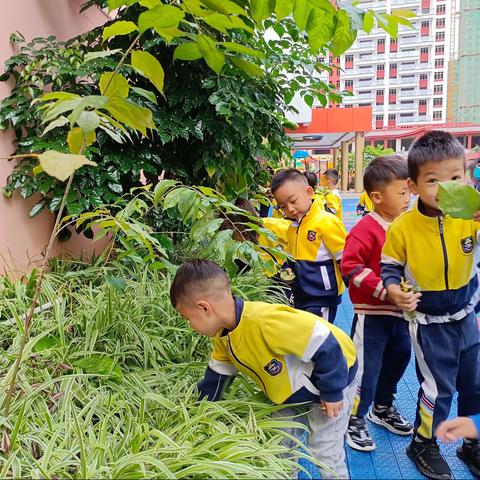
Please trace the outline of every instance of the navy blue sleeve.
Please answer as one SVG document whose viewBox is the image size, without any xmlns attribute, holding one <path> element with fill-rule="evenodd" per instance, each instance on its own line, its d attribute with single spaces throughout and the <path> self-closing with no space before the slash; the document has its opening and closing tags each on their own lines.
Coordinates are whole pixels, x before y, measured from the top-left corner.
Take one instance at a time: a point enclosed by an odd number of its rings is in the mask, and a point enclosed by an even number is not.
<svg viewBox="0 0 480 480">
<path fill-rule="evenodd" d="M 385 288 L 392 284 L 400 285 L 402 276 L 404 275 L 404 267 L 400 265 L 390 264 L 392 263 L 388 263 L 381 262 L 381 276 L 384 287 Z"/>
<path fill-rule="evenodd" d="M 339 343 L 331 332 L 312 357 L 314 368 L 312 374 L 312 379 L 313 383 L 320 392 L 320 399 L 327 402 L 336 402 L 343 399 L 343 391 L 348 383 L 349 371 L 347 363 L 344 355 Z"/>
<path fill-rule="evenodd" d="M 204 377 L 197 385 L 199 392 L 199 399 L 202 399 L 206 397 L 209 401 L 215 401 L 220 400 L 225 390 L 230 384 L 234 377 L 226 375 L 222 375 L 216 372 L 209 367 L 207 367 Z"/>
</svg>

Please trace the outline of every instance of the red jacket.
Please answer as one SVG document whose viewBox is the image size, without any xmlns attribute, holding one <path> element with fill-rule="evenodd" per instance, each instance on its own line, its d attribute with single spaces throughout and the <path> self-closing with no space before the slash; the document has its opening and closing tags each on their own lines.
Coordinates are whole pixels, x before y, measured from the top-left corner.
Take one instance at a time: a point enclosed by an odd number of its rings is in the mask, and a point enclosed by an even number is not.
<svg viewBox="0 0 480 480">
<path fill-rule="evenodd" d="M 389 225 L 376 212 L 371 212 L 360 220 L 353 228 L 348 235 L 342 257 L 341 264 L 342 275 L 349 280 L 349 294 L 354 307 L 354 311 L 358 314 L 403 316 L 401 310 L 386 299 L 386 292 L 380 276 L 381 266 L 380 268 L 381 253 L 386 237 L 386 231 Z"/>
</svg>

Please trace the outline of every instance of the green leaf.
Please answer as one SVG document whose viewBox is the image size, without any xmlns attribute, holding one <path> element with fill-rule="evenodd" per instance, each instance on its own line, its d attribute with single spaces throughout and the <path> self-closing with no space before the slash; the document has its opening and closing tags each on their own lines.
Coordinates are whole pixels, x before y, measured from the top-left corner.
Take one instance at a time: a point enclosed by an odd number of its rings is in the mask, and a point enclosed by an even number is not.
<svg viewBox="0 0 480 480">
<path fill-rule="evenodd" d="M 311 108 L 312 108 L 313 103 L 314 99 L 312 95 L 307 94 L 303 96 L 303 99 L 307 105 Z"/>
<path fill-rule="evenodd" d="M 131 87 L 131 91 L 155 104 L 156 105 L 158 104 L 157 99 L 155 93 L 149 90 L 146 90 L 139 87 Z"/>
<path fill-rule="evenodd" d="M 352 45 L 356 38 L 356 32 L 351 27 L 350 22 L 350 18 L 346 12 L 340 9 L 337 13 L 337 23 L 334 35 L 332 39 L 332 52 L 334 56 L 338 56 L 343 53 Z"/>
<path fill-rule="evenodd" d="M 161 3 L 161 0 L 139 0 L 139 4 L 148 8 L 148 9 L 152 9 L 153 8 Z"/>
<path fill-rule="evenodd" d="M 214 41 L 208 36 L 201 34 L 197 37 L 199 51 L 209 67 L 218 74 L 219 74 L 222 69 L 225 62 L 225 56 L 216 46 Z"/>
<path fill-rule="evenodd" d="M 59 127 L 64 126 L 69 123 L 69 119 L 64 116 L 60 116 L 60 117 L 50 123 L 45 129 L 42 134 L 43 137 L 47 132 L 48 132 L 55 128 Z"/>
<path fill-rule="evenodd" d="M 158 205 L 161 199 L 167 190 L 176 185 L 177 185 L 177 181 L 172 179 L 164 179 L 166 180 L 161 180 L 156 186 L 154 190 L 154 205 Z"/>
<path fill-rule="evenodd" d="M 164 199 L 163 204 L 163 209 L 166 210 L 174 207 L 178 204 L 182 197 L 182 196 L 189 195 L 191 189 L 184 187 L 179 187 L 181 188 L 176 188 L 168 192 Z"/>
<path fill-rule="evenodd" d="M 334 13 L 325 10 L 313 9 L 309 17 L 306 28 L 308 35 L 308 42 L 313 52 L 317 51 L 328 43 L 333 37 L 335 30 L 335 20 Z"/>
<path fill-rule="evenodd" d="M 248 74 L 254 76 L 260 77 L 264 75 L 264 71 L 257 65 L 253 63 L 237 57 L 229 57 L 233 64 Z"/>
<path fill-rule="evenodd" d="M 100 91 L 103 96 L 116 97 L 116 96 L 123 97 L 127 97 L 129 92 L 129 86 L 128 82 L 124 76 L 117 73 L 112 72 L 108 72 L 101 75 L 99 83 Z"/>
<path fill-rule="evenodd" d="M 218 44 L 221 45 L 227 49 L 227 50 L 239 53 L 256 57 L 263 58 L 265 57 L 265 54 L 262 52 L 240 44 L 232 42 L 222 42 Z"/>
<path fill-rule="evenodd" d="M 363 20 L 363 24 L 362 28 L 366 33 L 370 33 L 374 25 L 374 15 L 372 11 L 366 11 L 364 15 Z"/>
<path fill-rule="evenodd" d="M 110 285 L 120 292 L 122 292 L 126 289 L 127 285 L 127 283 L 125 279 L 121 277 L 115 277 L 107 275 L 105 278 Z"/>
<path fill-rule="evenodd" d="M 115 10 L 116 9 L 122 6 L 129 6 L 136 2 L 138 0 L 108 0 L 108 7 L 109 11 Z"/>
<path fill-rule="evenodd" d="M 85 165 L 98 166 L 95 162 L 89 160 L 83 155 L 78 155 L 61 153 L 53 150 L 49 150 L 37 156 L 42 167 L 47 174 L 56 178 L 61 181 L 64 181 L 78 169 Z"/>
<path fill-rule="evenodd" d="M 195 222 L 190 232 L 190 238 L 195 241 L 198 241 L 205 238 L 209 238 L 213 233 L 217 231 L 224 221 L 224 219 L 220 218 L 215 218 L 208 221 L 202 220 Z"/>
<path fill-rule="evenodd" d="M 37 340 L 33 348 L 34 352 L 40 352 L 52 348 L 60 346 L 60 337 L 51 335 L 47 335 Z"/>
<path fill-rule="evenodd" d="M 278 0 L 276 1 L 275 12 L 277 20 L 278 21 L 279 21 L 288 16 L 293 12 L 294 4 L 295 4 L 295 0 Z"/>
<path fill-rule="evenodd" d="M 87 53 L 84 57 L 84 63 L 100 58 L 104 58 L 115 54 L 121 51 L 121 49 L 113 49 L 111 50 L 106 50 L 91 52 Z"/>
<path fill-rule="evenodd" d="M 231 15 L 236 14 L 241 15 L 245 15 L 246 13 L 244 9 L 234 2 L 230 0 L 201 0 L 201 3 L 210 9 L 226 15 Z"/>
<path fill-rule="evenodd" d="M 250 14 L 254 21 L 258 24 L 269 17 L 274 12 L 275 6 L 275 0 L 250 0 Z"/>
<path fill-rule="evenodd" d="M 298 28 L 302 31 L 305 30 L 308 20 L 313 8 L 308 0 L 296 0 L 293 12 L 293 16 Z"/>
<path fill-rule="evenodd" d="M 439 206 L 443 213 L 455 218 L 459 218 L 467 220 L 471 220 L 475 212 L 480 209 L 480 193 L 476 191 L 474 187 L 454 181 L 447 182 L 442 182 L 438 184 L 438 192 Z"/>
<path fill-rule="evenodd" d="M 109 99 L 109 101 L 105 107 L 110 113 L 114 119 L 126 125 L 131 128 L 140 132 L 145 136 L 147 128 L 155 129 L 152 117 L 152 112 L 148 109 L 139 106 L 121 97 L 114 97 Z"/>
<path fill-rule="evenodd" d="M 95 112 L 89 111 L 83 111 L 78 119 L 76 123 L 82 130 L 85 135 L 95 131 L 100 124 L 100 118 Z"/>
<path fill-rule="evenodd" d="M 174 52 L 173 59 L 188 60 L 188 61 L 195 60 L 202 58 L 200 51 L 197 44 L 193 42 L 188 42 L 181 44 L 176 47 Z"/>
<path fill-rule="evenodd" d="M 416 14 L 410 10 L 406 9 L 392 9 L 391 13 L 392 15 L 407 18 L 412 18 L 416 16 Z"/>
<path fill-rule="evenodd" d="M 125 21 L 121 20 L 123 21 L 118 21 L 104 28 L 102 35 L 102 41 L 104 42 L 109 38 L 121 35 L 125 35 L 137 30 L 137 26 L 133 22 L 129 21 Z"/>
<path fill-rule="evenodd" d="M 46 204 L 42 201 L 38 203 L 30 210 L 29 215 L 29 217 L 32 218 L 36 216 L 42 212 L 45 208 Z"/>
<path fill-rule="evenodd" d="M 71 365 L 80 368 L 86 373 L 91 374 L 108 375 L 119 378 L 122 377 L 122 371 L 120 367 L 115 363 L 113 359 L 106 355 L 97 354 L 93 354 L 87 358 L 72 361 Z"/>
<path fill-rule="evenodd" d="M 53 100 L 68 100 L 79 99 L 80 97 L 79 95 L 66 92 L 62 92 L 56 91 L 58 92 L 52 92 L 46 93 L 39 98 L 40 99 L 36 99 L 31 103 L 38 102 L 43 102 Z"/>
<path fill-rule="evenodd" d="M 158 91 L 163 94 L 164 78 L 164 71 L 159 61 L 151 54 L 145 51 L 132 51 L 131 56 L 131 62 L 133 67 L 142 75 L 151 81 Z"/>
<path fill-rule="evenodd" d="M 86 136 L 80 127 L 76 127 L 70 131 L 67 137 L 67 142 L 69 146 L 70 153 L 77 154 L 81 151 L 82 143 L 85 137 L 85 148 L 91 145 L 96 141 L 96 136 L 95 131 L 90 131 Z"/>
<path fill-rule="evenodd" d="M 177 7 L 170 5 L 158 5 L 158 6 L 150 10 L 141 13 L 138 19 L 138 26 L 141 33 L 150 28 L 154 28 L 156 31 L 178 27 L 180 21 L 184 19 L 185 13 Z"/>
<path fill-rule="evenodd" d="M 218 13 L 212 13 L 208 15 L 204 15 L 203 20 L 206 23 L 210 26 L 223 33 L 228 35 L 228 29 L 232 29 L 234 28 L 230 18 L 228 16 Z"/>
</svg>

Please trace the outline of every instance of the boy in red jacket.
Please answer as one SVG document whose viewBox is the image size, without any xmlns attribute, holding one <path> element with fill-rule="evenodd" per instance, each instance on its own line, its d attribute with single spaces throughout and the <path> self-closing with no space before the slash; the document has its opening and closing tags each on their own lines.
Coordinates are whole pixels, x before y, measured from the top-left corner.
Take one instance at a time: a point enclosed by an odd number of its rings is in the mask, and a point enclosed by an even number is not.
<svg viewBox="0 0 480 480">
<path fill-rule="evenodd" d="M 376 158 L 365 170 L 364 179 L 364 187 L 374 205 L 374 210 L 357 223 L 348 236 L 344 250 L 341 265 L 342 275 L 349 280 L 349 292 L 355 313 L 351 336 L 358 352 L 360 381 L 346 437 L 347 443 L 356 450 L 370 451 L 375 449 L 375 445 L 369 433 L 365 419 L 366 413 L 368 419 L 399 435 L 410 435 L 413 431 L 413 426 L 401 416 L 393 403 L 398 383 L 405 371 L 411 355 L 411 347 L 407 323 L 400 309 L 388 301 L 380 275 L 380 260 L 388 226 L 395 218 L 408 209 L 410 196 L 406 180 L 408 176 L 407 160 L 396 155 Z M 373 409 L 368 411 L 373 401 Z"/>
</svg>

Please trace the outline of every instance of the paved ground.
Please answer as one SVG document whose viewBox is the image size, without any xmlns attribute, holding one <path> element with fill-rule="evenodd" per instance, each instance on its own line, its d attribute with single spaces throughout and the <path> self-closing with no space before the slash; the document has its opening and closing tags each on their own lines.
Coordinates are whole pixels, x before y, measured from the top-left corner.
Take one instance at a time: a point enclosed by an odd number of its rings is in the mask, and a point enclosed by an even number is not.
<svg viewBox="0 0 480 480">
<path fill-rule="evenodd" d="M 356 452 L 346 445 L 347 460 L 351 478 L 356 480 L 367 479 L 420 479 L 424 478 L 416 469 L 405 453 L 405 449 L 411 439 L 394 435 L 382 428 L 370 423 L 370 429 L 377 447 L 375 451 L 370 453 Z M 399 409 L 409 420 L 414 421 L 418 384 L 415 373 L 414 358 L 412 353 L 412 358 L 405 374 L 398 387 L 397 404 Z M 455 450 L 458 444 L 442 446 L 442 450 L 452 470 L 455 479 L 472 479 L 473 477 L 465 466 L 455 455 Z M 353 317 L 353 308 L 346 293 L 337 315 L 336 324 L 349 334 Z M 357 198 L 346 198 L 344 202 L 344 220 L 347 230 L 351 228 L 359 218 L 355 214 L 355 209 L 357 202 Z M 318 471 L 314 465 L 302 463 L 310 472 L 312 478 L 319 478 Z M 309 478 L 305 473 L 301 472 L 299 478 L 304 479 Z M 456 401 L 453 402 L 452 413 L 456 413 Z"/>
</svg>

